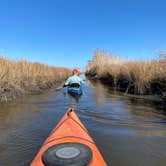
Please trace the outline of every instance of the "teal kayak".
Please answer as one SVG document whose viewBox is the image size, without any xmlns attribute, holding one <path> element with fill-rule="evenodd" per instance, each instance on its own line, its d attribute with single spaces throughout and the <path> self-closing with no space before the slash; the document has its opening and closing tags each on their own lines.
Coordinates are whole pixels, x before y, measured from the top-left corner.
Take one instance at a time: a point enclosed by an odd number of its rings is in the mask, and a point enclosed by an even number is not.
<svg viewBox="0 0 166 166">
<path fill-rule="evenodd" d="M 82 87 L 78 84 L 74 83 L 76 84 L 72 84 L 67 87 L 67 89 L 68 93 L 75 96 L 79 96 L 82 95 Z"/>
</svg>

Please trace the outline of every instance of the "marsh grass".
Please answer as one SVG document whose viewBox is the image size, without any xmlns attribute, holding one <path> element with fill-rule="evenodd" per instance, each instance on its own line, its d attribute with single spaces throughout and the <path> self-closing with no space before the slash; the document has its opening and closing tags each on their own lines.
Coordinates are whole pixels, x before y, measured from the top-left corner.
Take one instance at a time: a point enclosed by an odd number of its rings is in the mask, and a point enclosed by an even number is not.
<svg viewBox="0 0 166 166">
<path fill-rule="evenodd" d="M 99 79 L 102 80 L 106 80 L 109 84 L 126 93 L 141 94 L 159 94 L 163 96 L 165 94 L 166 90 L 166 57 L 163 56 L 161 59 L 152 61 L 132 61 L 120 59 L 118 56 L 104 52 L 104 51 L 97 50 L 94 52 L 94 56 L 92 60 L 88 62 L 86 69 L 86 75 L 90 77 L 94 77 Z"/>
<path fill-rule="evenodd" d="M 70 73 L 70 70 L 66 68 L 51 67 L 47 65 L 36 63 L 29 62 L 25 60 L 21 60 L 13 61 L 8 59 L 4 57 L 0 57 L 0 100 L 2 101 L 6 101 L 10 99 L 14 98 L 19 95 L 28 92 L 38 92 L 44 89 L 47 89 L 57 85 L 56 84 L 67 78 L 67 77 Z"/>
</svg>

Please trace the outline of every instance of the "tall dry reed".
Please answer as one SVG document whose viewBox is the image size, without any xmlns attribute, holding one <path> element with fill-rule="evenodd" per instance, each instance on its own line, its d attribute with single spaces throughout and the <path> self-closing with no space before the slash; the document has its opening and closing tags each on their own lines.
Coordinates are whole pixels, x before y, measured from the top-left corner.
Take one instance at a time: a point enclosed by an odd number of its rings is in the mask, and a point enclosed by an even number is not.
<svg viewBox="0 0 166 166">
<path fill-rule="evenodd" d="M 53 86 L 60 81 L 64 80 L 70 74 L 70 70 L 66 68 L 51 67 L 47 65 L 36 63 L 29 62 L 25 60 L 21 60 L 13 61 L 8 59 L 4 57 L 0 57 L 0 100 L 6 100 L 26 91 L 40 91 L 38 90 L 49 88 Z"/>
<path fill-rule="evenodd" d="M 109 80 L 109 83 L 113 86 L 117 87 L 121 90 L 125 91 L 125 93 L 144 94 L 148 94 L 157 93 L 162 95 L 166 90 L 166 59 L 164 56 L 162 59 L 153 61 L 132 61 L 120 59 L 117 55 L 109 54 L 103 51 L 98 50 L 94 52 L 94 56 L 92 60 L 87 64 L 86 71 L 86 75 L 90 76 L 94 76 L 102 80 L 103 79 Z"/>
</svg>

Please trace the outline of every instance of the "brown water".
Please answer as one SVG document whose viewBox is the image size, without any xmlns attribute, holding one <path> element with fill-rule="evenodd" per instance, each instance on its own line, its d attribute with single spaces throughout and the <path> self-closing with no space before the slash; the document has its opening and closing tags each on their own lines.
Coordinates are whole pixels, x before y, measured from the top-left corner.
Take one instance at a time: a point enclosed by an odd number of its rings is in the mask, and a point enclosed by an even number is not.
<svg viewBox="0 0 166 166">
<path fill-rule="evenodd" d="M 15 102 L 0 104 L 0 166 L 28 166 L 44 141 L 50 132 L 60 119 L 68 107 L 74 107 L 78 115 L 92 136 L 104 157 L 109 166 L 153 166 L 166 166 L 166 117 L 165 112 L 161 109 L 157 109 L 154 105 L 146 103 L 142 98 L 142 100 L 124 96 L 111 91 L 106 87 L 97 82 L 95 85 L 89 84 L 84 87 L 84 95 L 77 101 L 66 93 L 65 95 L 65 90 L 50 92 L 40 95 L 31 96 L 18 100 L 20 101 Z"/>
</svg>

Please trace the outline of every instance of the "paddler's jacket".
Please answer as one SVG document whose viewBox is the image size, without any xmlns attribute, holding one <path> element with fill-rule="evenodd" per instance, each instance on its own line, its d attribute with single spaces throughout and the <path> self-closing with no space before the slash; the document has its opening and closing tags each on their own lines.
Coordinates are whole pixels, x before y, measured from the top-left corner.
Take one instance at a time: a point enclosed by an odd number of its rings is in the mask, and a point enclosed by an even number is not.
<svg viewBox="0 0 166 166">
<path fill-rule="evenodd" d="M 69 77 L 65 83 L 65 85 L 70 85 L 74 83 L 78 83 L 80 86 L 83 82 L 83 81 L 80 77 L 75 74 L 75 75 Z"/>
</svg>

